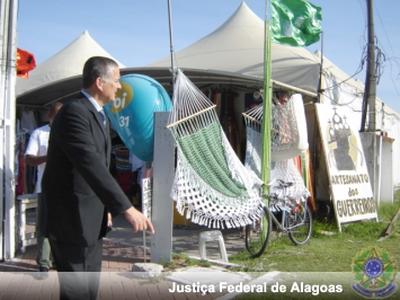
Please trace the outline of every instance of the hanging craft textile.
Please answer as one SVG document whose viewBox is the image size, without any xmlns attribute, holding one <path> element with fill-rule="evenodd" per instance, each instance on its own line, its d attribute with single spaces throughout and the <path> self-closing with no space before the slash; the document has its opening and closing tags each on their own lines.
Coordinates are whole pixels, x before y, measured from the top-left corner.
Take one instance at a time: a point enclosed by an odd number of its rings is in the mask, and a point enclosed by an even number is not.
<svg viewBox="0 0 400 300">
<path fill-rule="evenodd" d="M 260 218 L 263 213 L 263 203 L 261 195 L 262 182 L 253 171 L 246 169 L 236 155 L 225 135 L 219 121 L 214 104 L 178 69 L 173 98 L 173 109 L 170 115 L 168 127 L 171 131 L 177 144 L 177 167 L 171 195 L 176 202 L 176 207 L 178 212 L 194 223 L 212 228 L 236 228 L 245 226 Z"/>
<path fill-rule="evenodd" d="M 278 99 L 274 99 L 274 105 L 272 109 L 271 148 L 271 156 L 272 160 L 270 177 L 271 179 L 270 194 L 276 194 L 278 198 L 305 199 L 310 195 L 304 184 L 304 180 L 295 165 L 292 158 L 298 155 L 308 148 L 306 123 L 302 99 L 300 94 L 295 94 L 285 103 L 281 103 Z M 261 176 L 261 127 L 263 116 L 263 109 L 262 103 L 245 112 L 243 115 L 246 127 L 246 149 L 245 164 L 246 168 L 252 170 L 259 176 Z M 285 189 L 279 188 L 279 180 L 293 184 Z"/>
</svg>

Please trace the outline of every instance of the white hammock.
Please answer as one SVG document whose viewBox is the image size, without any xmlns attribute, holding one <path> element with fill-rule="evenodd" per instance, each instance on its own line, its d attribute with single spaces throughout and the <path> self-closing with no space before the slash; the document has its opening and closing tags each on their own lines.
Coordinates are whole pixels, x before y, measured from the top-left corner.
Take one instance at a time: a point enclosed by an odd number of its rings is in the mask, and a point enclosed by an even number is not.
<svg viewBox="0 0 400 300">
<path fill-rule="evenodd" d="M 168 127 L 171 131 L 176 141 L 178 150 L 176 172 L 171 195 L 176 202 L 177 211 L 194 223 L 212 228 L 233 228 L 242 227 L 250 224 L 261 217 L 263 212 L 263 203 L 261 195 L 261 188 L 262 182 L 253 171 L 246 169 L 237 157 L 223 131 L 213 104 L 179 69 L 175 85 L 173 99 L 174 106 L 169 118 Z"/>
<path fill-rule="evenodd" d="M 310 193 L 306 188 L 302 177 L 292 159 L 308 148 L 306 123 L 302 99 L 300 94 L 294 94 L 285 105 L 278 104 L 274 105 L 272 110 L 271 155 L 272 161 L 270 175 L 271 180 L 270 193 L 275 194 L 280 198 L 288 197 L 292 199 L 305 199 L 309 197 Z M 263 115 L 262 103 L 242 114 L 246 125 L 246 149 L 245 164 L 246 168 L 253 170 L 260 178 L 261 174 L 261 151 L 262 147 L 261 130 Z M 276 185 L 281 180 L 292 184 L 291 186 L 283 190 Z"/>
</svg>

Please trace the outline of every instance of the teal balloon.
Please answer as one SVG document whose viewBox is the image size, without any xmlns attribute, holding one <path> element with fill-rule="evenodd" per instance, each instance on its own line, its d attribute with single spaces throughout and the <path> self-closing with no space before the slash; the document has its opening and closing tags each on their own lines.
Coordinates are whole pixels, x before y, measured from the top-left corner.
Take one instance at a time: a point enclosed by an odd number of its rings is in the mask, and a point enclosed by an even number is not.
<svg viewBox="0 0 400 300">
<path fill-rule="evenodd" d="M 122 87 L 117 93 L 116 99 L 107 104 L 104 109 L 111 122 L 113 128 L 119 135 L 127 148 L 135 154 L 140 159 L 148 162 L 153 160 L 154 136 L 154 112 L 166 112 L 172 110 L 172 105 L 171 100 L 168 94 L 161 84 L 149 76 L 137 74 L 129 74 L 121 77 L 120 83 Z"/>
</svg>

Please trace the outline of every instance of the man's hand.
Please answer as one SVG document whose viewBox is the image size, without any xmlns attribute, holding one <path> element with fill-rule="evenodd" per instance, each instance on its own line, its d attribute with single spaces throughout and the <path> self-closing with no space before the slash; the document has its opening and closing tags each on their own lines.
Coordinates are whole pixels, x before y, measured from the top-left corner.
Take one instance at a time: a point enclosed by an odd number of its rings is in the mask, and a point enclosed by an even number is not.
<svg viewBox="0 0 400 300">
<path fill-rule="evenodd" d="M 151 233 L 152 234 L 156 233 L 155 232 L 154 228 L 150 220 L 148 219 L 140 212 L 133 207 L 128 208 L 123 214 L 125 218 L 131 225 L 134 231 L 134 232 L 141 231 L 147 231 Z"/>
</svg>

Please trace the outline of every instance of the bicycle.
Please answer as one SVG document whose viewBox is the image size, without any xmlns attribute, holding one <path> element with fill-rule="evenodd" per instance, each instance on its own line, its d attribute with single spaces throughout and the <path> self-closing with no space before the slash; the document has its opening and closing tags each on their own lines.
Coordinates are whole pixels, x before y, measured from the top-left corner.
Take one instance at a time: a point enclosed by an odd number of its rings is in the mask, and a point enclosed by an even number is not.
<svg viewBox="0 0 400 300">
<path fill-rule="evenodd" d="M 299 199 L 294 199 L 287 196 L 287 189 L 294 183 L 277 180 L 278 183 L 275 189 L 279 192 L 270 193 L 268 206 L 264 206 L 264 214 L 261 220 L 246 226 L 245 237 L 245 242 L 246 248 L 253 258 L 261 256 L 264 252 L 268 244 L 273 222 L 276 226 L 277 230 L 288 234 L 290 240 L 296 245 L 300 245 L 304 244 L 310 239 L 312 231 L 312 217 L 311 212 L 307 204 L 307 200 L 303 197 Z M 280 214 L 280 221 L 278 219 Z"/>
</svg>

